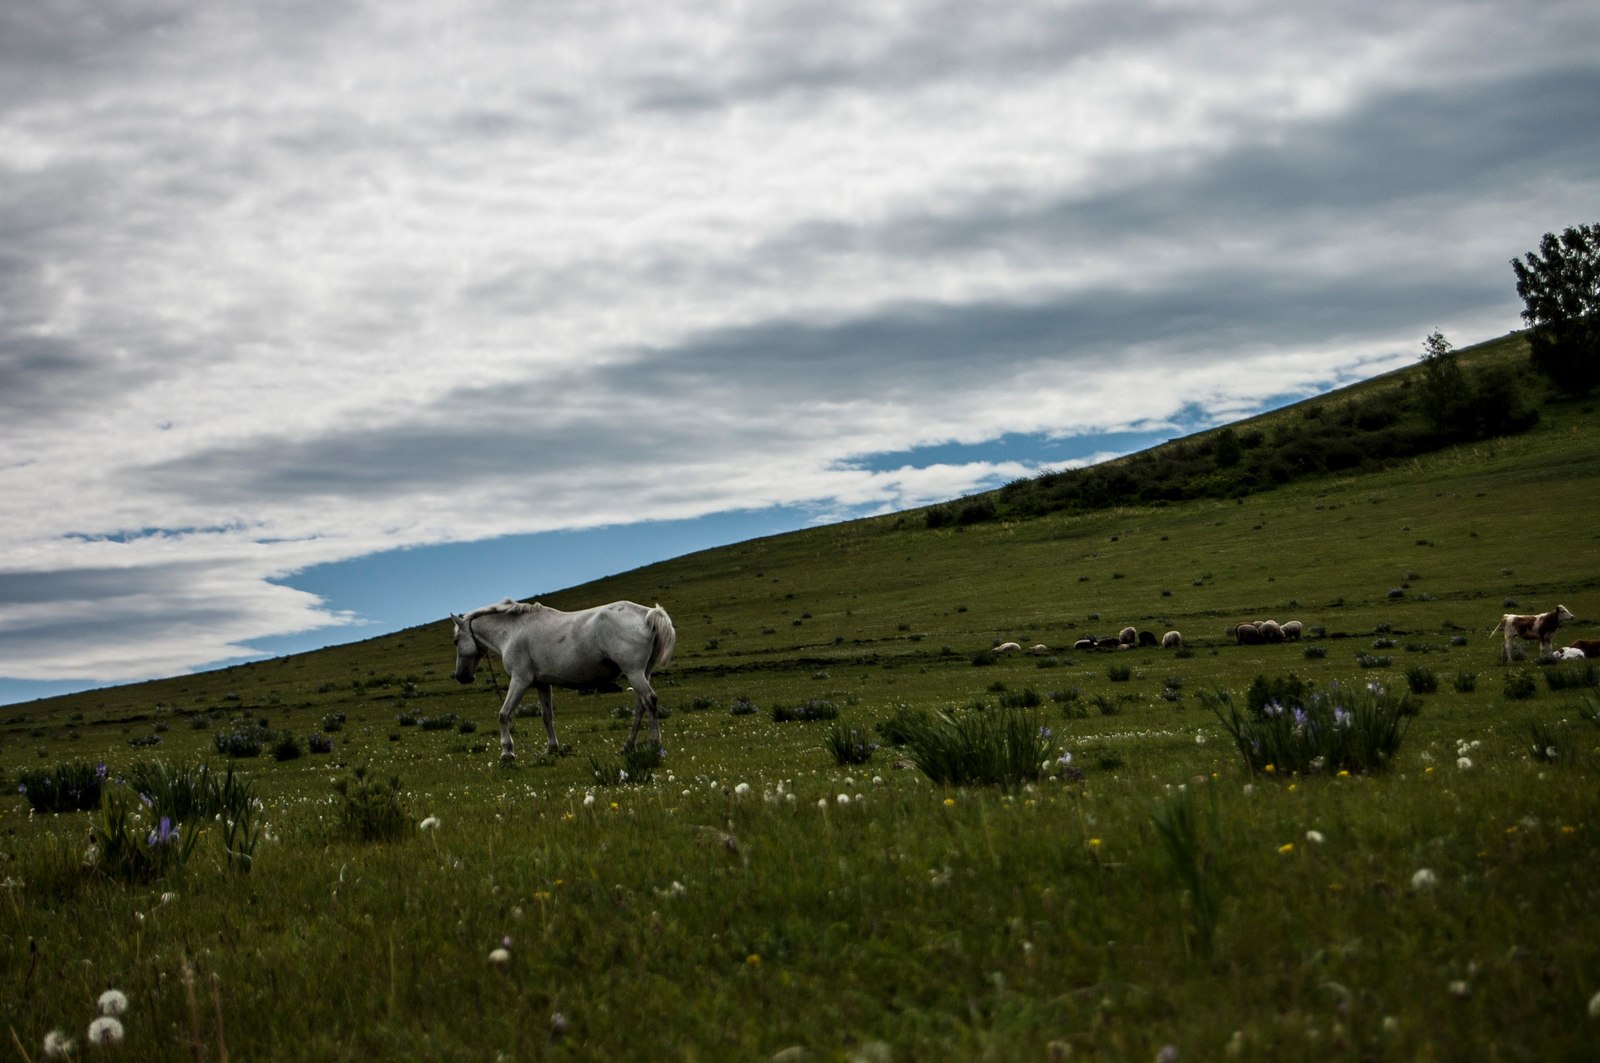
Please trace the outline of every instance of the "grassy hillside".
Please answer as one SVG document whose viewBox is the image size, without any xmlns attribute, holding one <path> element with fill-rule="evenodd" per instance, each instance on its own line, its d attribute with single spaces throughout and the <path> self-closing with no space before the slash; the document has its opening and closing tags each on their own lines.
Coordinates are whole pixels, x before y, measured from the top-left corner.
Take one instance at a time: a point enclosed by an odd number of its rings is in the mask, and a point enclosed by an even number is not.
<svg viewBox="0 0 1600 1063">
<path fill-rule="evenodd" d="M 83 838 L 104 813 L 31 814 L 22 795 L 0 799 L 0 877 L 6 881 L 0 1013 L 31 1057 L 56 1026 L 81 1040 L 101 989 L 128 993 L 127 1048 L 138 1058 L 218 1057 L 367 1058 L 1061 1058 L 1148 1059 L 1170 1044 L 1186 1058 L 1585 1058 L 1596 1034 L 1589 1000 L 1599 989 L 1600 730 L 1585 719 L 1594 668 L 1499 662 L 1490 629 L 1503 611 L 1569 606 L 1579 619 L 1561 638 L 1600 636 L 1600 427 L 1590 405 L 1545 402 L 1537 426 L 1513 437 L 1292 480 L 1262 493 L 929 527 L 921 512 L 874 518 L 706 551 L 541 597 L 565 609 L 621 598 L 665 605 L 678 627 L 678 654 L 660 680 L 668 758 L 649 783 L 600 783 L 625 732 L 624 696 L 556 694 L 556 721 L 571 754 L 545 758 L 539 720 L 517 719 L 518 765 L 498 765 L 491 679 L 454 683 L 448 622 L 291 658 L 11 707 L 0 725 L 0 782 L 62 762 L 106 763 L 112 779 L 145 761 L 224 764 L 216 739 L 242 726 L 332 737 L 332 753 L 234 762 L 261 800 L 259 843 L 248 875 L 225 852 L 224 824 L 188 823 L 196 849 L 183 865 L 131 883 L 83 869 Z M 1201 692 L 1246 690 L 1258 677 L 1406 688 L 1408 673 L 1437 679 L 1387 770 L 1294 777 L 1250 771 Z M 1014 699 L 1050 730 L 1051 771 L 1025 787 L 936 787 L 886 741 L 863 765 L 839 765 L 825 747 L 830 727 L 875 728 L 907 707 L 993 714 Z M 399 779 L 408 828 L 399 840 L 363 843 L 342 828 L 350 803 L 332 784 L 365 765 Z M 1074 653 L 1075 639 L 1124 627 L 1182 632 L 1188 652 Z M 1227 633 L 1240 619 L 1300 619 L 1315 636 L 1300 644 L 1237 647 Z M 825 702 L 839 710 L 835 723 L 775 722 L 773 708 Z M 1408 385 L 1402 372 L 1320 401 L 1329 405 Z M 1049 647 L 1046 655 L 990 659 L 983 651 L 1003 640 Z M 1293 407 L 1240 426 L 1269 446 Z M 1519 365 L 1514 343 L 1462 355 Z M 1188 850 L 1164 840 L 1170 823 L 1187 823 Z"/>
</svg>

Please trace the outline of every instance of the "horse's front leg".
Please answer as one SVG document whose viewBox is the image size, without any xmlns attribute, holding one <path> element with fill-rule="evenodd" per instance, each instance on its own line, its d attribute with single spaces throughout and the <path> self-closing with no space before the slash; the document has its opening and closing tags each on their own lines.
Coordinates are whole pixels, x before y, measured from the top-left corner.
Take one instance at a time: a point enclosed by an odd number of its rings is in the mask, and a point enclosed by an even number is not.
<svg viewBox="0 0 1600 1063">
<path fill-rule="evenodd" d="M 557 754 L 560 748 L 554 724 L 552 692 L 552 687 L 548 684 L 544 684 L 537 687 L 537 692 L 548 739 L 547 752 L 551 754 Z"/>
<path fill-rule="evenodd" d="M 513 675 L 509 679 L 507 693 L 499 714 L 499 719 L 501 734 L 501 759 L 504 764 L 514 761 L 514 749 L 510 729 L 510 723 L 513 713 L 529 686 L 529 682 Z"/>
</svg>

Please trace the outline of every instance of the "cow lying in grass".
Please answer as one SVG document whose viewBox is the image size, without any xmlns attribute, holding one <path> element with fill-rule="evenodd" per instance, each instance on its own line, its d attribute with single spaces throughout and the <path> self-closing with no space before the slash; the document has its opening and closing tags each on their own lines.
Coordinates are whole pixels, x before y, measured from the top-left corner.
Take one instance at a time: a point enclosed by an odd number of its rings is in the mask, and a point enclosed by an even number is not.
<svg viewBox="0 0 1600 1063">
<path fill-rule="evenodd" d="M 1567 649 L 1576 649 L 1582 652 L 1587 658 L 1600 658 L 1600 639 L 1578 639 L 1573 641 Z"/>
<path fill-rule="evenodd" d="M 1575 616 L 1563 605 L 1559 605 L 1553 610 L 1535 615 L 1505 614 L 1490 634 L 1504 629 L 1503 661 L 1511 661 L 1514 638 L 1521 638 L 1539 641 L 1542 655 L 1552 653 L 1554 635 L 1562 620 L 1571 621 Z"/>
</svg>

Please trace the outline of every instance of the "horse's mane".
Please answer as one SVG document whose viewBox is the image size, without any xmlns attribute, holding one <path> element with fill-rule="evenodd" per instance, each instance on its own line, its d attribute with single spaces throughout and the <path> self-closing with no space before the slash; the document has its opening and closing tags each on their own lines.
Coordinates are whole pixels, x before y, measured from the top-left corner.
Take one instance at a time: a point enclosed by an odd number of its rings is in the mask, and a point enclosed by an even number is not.
<svg viewBox="0 0 1600 1063">
<path fill-rule="evenodd" d="M 536 611 L 542 608 L 539 602 L 525 603 L 508 598 L 495 604 L 474 609 L 466 615 L 464 619 L 469 619 L 488 614 L 524 614 Z"/>
</svg>

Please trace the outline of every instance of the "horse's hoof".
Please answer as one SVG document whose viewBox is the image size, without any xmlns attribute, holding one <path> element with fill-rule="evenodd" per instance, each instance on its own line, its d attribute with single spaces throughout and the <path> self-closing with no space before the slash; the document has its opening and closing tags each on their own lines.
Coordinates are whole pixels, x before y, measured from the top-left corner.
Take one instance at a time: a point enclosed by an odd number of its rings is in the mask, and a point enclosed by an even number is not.
<svg viewBox="0 0 1600 1063">
<path fill-rule="evenodd" d="M 510 764 L 515 762 L 515 753 L 508 751 L 501 753 L 500 760 L 500 764 Z"/>
</svg>

